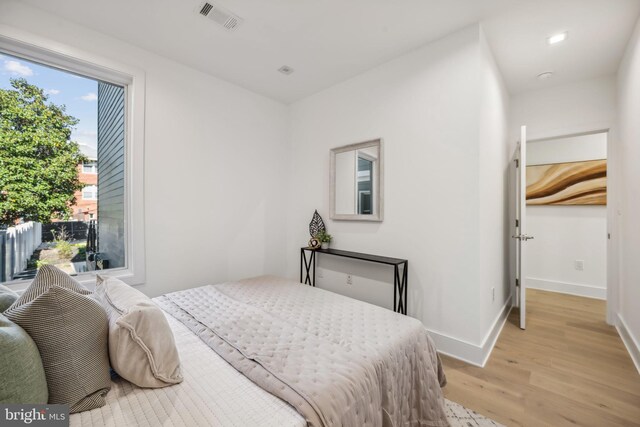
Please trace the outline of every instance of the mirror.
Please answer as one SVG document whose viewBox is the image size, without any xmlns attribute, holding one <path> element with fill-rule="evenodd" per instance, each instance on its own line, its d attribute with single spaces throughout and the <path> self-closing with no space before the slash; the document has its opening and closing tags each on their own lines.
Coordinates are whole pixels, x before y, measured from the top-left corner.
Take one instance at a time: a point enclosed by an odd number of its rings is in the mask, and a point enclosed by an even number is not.
<svg viewBox="0 0 640 427">
<path fill-rule="evenodd" d="M 383 174 L 382 139 L 369 141 L 331 149 L 331 185 L 330 190 L 331 219 L 338 220 L 382 221 L 383 215 L 383 207 L 382 180 Z"/>
</svg>

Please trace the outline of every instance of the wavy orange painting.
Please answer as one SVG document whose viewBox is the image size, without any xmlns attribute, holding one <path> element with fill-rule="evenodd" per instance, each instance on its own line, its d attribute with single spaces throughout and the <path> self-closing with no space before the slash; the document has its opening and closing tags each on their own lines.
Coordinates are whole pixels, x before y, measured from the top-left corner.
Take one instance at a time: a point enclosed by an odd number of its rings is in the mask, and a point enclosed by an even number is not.
<svg viewBox="0 0 640 427">
<path fill-rule="evenodd" d="M 527 190 L 526 195 L 527 205 L 606 205 L 607 179 L 607 160 L 602 160 L 587 161 L 533 166 L 527 166 Z"/>
</svg>

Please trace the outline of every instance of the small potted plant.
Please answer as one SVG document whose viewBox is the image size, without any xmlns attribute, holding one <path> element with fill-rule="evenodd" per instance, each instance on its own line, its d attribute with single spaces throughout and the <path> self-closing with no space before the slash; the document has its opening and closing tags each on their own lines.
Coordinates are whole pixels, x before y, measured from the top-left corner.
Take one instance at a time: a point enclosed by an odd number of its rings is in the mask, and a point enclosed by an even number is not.
<svg viewBox="0 0 640 427">
<path fill-rule="evenodd" d="M 321 244 L 321 248 L 323 249 L 327 249 L 332 239 L 332 236 L 325 231 L 327 230 L 322 230 L 317 233 L 315 237 Z"/>
</svg>

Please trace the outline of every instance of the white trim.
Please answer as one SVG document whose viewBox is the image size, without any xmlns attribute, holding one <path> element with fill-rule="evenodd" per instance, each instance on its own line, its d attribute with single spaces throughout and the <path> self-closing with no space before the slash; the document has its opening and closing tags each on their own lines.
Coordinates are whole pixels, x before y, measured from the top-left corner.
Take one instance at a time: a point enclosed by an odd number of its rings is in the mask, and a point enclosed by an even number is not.
<svg viewBox="0 0 640 427">
<path fill-rule="evenodd" d="M 616 323 L 617 312 L 619 311 L 619 259 L 621 239 L 620 240 L 619 212 L 621 212 L 619 193 L 619 183 L 622 183 L 621 174 L 619 150 L 618 145 L 616 141 L 618 132 L 616 126 L 609 131 L 607 138 L 607 242 L 607 298 L 606 319 L 608 324 L 613 325 Z"/>
<path fill-rule="evenodd" d="M 484 367 L 487 362 L 501 332 L 506 322 L 512 307 L 512 296 L 510 295 L 495 319 L 492 325 L 486 334 L 480 345 L 474 344 L 467 341 L 458 339 L 435 331 L 429 330 L 430 335 L 434 341 L 438 352 L 478 367 Z"/>
<path fill-rule="evenodd" d="M 97 160 L 90 160 L 87 162 L 82 162 L 81 167 L 81 173 L 84 174 L 96 175 L 97 173 Z M 88 165 L 91 165 L 91 171 L 89 172 L 86 171 L 84 167 Z"/>
<path fill-rule="evenodd" d="M 132 83 L 133 68 L 105 59 L 94 54 L 77 49 L 70 46 L 55 42 L 50 39 L 41 37 L 16 28 L 0 24 L 0 49 L 11 55 L 14 55 L 72 73 L 119 85 L 126 85 Z"/>
<path fill-rule="evenodd" d="M 70 72 L 79 74 L 110 83 L 124 86 L 126 95 L 126 136 L 125 147 L 126 153 L 125 182 L 125 222 L 127 243 L 125 247 L 127 268 L 107 270 L 108 274 L 133 285 L 145 284 L 146 276 L 144 222 L 144 156 L 145 122 L 145 100 L 146 78 L 144 70 L 124 64 L 63 44 L 0 23 L 0 49 L 8 53 L 12 54 Z M 96 271 L 79 274 L 76 279 L 83 283 L 94 283 Z M 22 288 L 29 283 L 17 282 L 15 288 Z"/>
<path fill-rule="evenodd" d="M 527 288 L 531 288 L 579 296 L 597 299 L 606 300 L 606 296 L 607 292 L 606 288 L 597 287 L 583 284 L 563 282 L 558 281 L 534 278 L 527 278 Z"/>
<path fill-rule="evenodd" d="M 535 143 L 540 142 L 551 141 L 566 138 L 571 138 L 606 133 L 608 134 L 610 131 L 610 127 L 605 127 L 607 128 L 592 130 L 590 127 L 589 130 L 584 130 L 576 131 L 572 133 L 564 133 L 559 136 L 547 136 L 541 137 L 534 139 L 528 140 L 527 143 Z M 583 129 L 582 127 L 578 129 Z"/>
<path fill-rule="evenodd" d="M 97 200 L 97 185 L 93 184 L 92 185 L 88 185 L 83 187 L 81 193 L 82 200 Z M 90 195 L 89 197 L 85 197 L 85 192 L 89 193 Z"/>
<path fill-rule="evenodd" d="M 538 142 L 546 140 L 551 140 L 584 135 L 609 132 L 613 126 L 613 123 L 606 121 L 604 122 L 596 123 L 584 126 L 580 125 L 560 128 L 536 133 L 534 132 L 529 132 L 529 138 L 528 142 Z"/>
<path fill-rule="evenodd" d="M 619 222 L 620 200 L 618 194 L 618 188 L 621 181 L 620 175 L 618 139 L 618 132 L 615 121 L 603 121 L 592 124 L 567 127 L 543 132 L 532 136 L 532 141 L 540 141 L 565 137 L 598 133 L 607 133 L 607 232 L 612 236 L 607 241 L 607 285 L 603 299 L 607 300 L 606 319 L 608 324 L 615 324 L 617 316 L 619 303 L 619 273 L 620 253 Z"/>
<path fill-rule="evenodd" d="M 616 328 L 623 342 L 626 347 L 635 366 L 640 374 L 640 345 L 637 339 L 634 337 L 620 313 L 617 313 L 617 322 Z"/>
</svg>

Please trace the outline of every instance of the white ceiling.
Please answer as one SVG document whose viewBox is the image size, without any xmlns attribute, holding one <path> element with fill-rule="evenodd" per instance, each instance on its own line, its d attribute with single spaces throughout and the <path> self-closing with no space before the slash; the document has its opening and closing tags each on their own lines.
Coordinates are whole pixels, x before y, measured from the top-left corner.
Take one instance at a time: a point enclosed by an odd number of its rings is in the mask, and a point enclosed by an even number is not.
<svg viewBox="0 0 640 427">
<path fill-rule="evenodd" d="M 516 93 L 611 74 L 616 72 L 640 12 L 640 0 L 530 0 L 507 12 L 487 19 L 483 24 L 486 34 L 506 83 L 512 93 Z M 568 30 L 568 40 L 554 45 L 547 45 L 547 37 Z M 554 76 L 547 80 L 541 81 L 535 77 L 545 71 L 554 71 Z"/>
<path fill-rule="evenodd" d="M 228 32 L 197 13 L 202 0 L 110 0 L 107 8 L 101 0 L 22 0 L 33 5 L 146 49 L 168 57 L 283 102 L 292 102 L 326 88 L 420 46 L 478 21 L 484 21 L 486 33 L 511 93 L 615 72 L 640 10 L 640 0 L 400 0 L 217 0 L 213 2 L 242 17 L 245 21 L 235 32 Z M 553 32 L 569 30 L 569 39 L 561 45 L 547 46 L 545 38 Z M 554 77 L 543 82 L 536 80 L 535 75 L 548 70 L 556 71 Z M 277 69 L 285 63 L 296 70 L 289 76 L 280 74 Z"/>
</svg>

